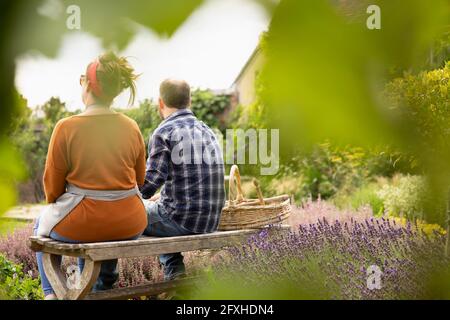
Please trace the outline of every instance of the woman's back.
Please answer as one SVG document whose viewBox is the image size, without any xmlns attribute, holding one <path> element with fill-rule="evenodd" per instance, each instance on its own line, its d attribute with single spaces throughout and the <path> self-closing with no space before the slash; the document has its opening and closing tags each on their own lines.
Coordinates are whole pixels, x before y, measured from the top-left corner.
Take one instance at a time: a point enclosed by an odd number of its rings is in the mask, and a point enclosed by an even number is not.
<svg viewBox="0 0 450 320">
<path fill-rule="evenodd" d="M 70 118 L 64 123 L 68 148 L 69 170 L 67 176 L 67 181 L 84 189 L 105 190 L 120 190 L 133 188 L 137 183 L 142 185 L 145 171 L 145 149 L 139 129 L 134 121 L 119 113 L 109 115 L 75 116 Z"/>
<path fill-rule="evenodd" d="M 145 173 L 145 144 L 136 122 L 121 114 L 112 112 L 103 114 L 92 114 L 86 113 L 67 118 L 59 122 L 55 129 L 51 139 L 44 178 L 44 184 L 48 202 L 55 202 L 58 197 L 64 193 L 66 183 L 72 184 L 80 188 L 92 190 L 127 190 L 143 184 Z M 81 241 L 96 241 L 128 238 L 142 231 L 146 224 L 146 217 L 144 207 L 137 195 L 123 200 L 113 201 L 102 201 L 85 198 L 71 213 L 54 228 L 55 232 L 64 237 Z"/>
</svg>

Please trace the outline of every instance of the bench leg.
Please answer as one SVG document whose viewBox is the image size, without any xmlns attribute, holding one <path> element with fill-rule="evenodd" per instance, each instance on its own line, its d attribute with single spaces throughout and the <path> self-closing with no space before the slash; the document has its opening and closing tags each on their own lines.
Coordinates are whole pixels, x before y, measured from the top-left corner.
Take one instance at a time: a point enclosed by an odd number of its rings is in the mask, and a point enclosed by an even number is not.
<svg viewBox="0 0 450 320">
<path fill-rule="evenodd" d="M 67 280 L 65 274 L 61 271 L 61 267 L 57 255 L 47 253 L 43 253 L 43 264 L 45 272 L 54 291 L 59 300 L 81 300 L 88 294 L 89 294 L 99 275 L 101 266 L 101 261 L 93 261 L 89 259 L 85 259 L 85 263 L 83 271 L 81 275 L 79 285 L 75 288 L 67 288 Z"/>
</svg>

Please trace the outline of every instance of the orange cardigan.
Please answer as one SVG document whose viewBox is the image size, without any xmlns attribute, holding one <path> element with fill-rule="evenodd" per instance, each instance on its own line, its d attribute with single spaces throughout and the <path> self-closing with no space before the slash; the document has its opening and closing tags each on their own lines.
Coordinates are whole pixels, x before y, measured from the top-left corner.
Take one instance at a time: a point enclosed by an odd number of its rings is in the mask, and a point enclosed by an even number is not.
<svg viewBox="0 0 450 320">
<path fill-rule="evenodd" d="M 50 141 L 44 173 L 44 185 L 47 202 L 52 203 L 65 192 L 65 183 L 70 183 L 84 189 L 101 190 L 119 190 L 132 189 L 136 184 L 140 186 L 144 183 L 145 171 L 145 144 L 137 124 L 129 118 L 119 113 L 107 113 L 109 114 L 77 115 L 59 121 L 54 130 Z M 72 240 L 87 242 L 127 239 L 141 233 L 147 225 L 147 217 L 142 201 L 136 196 L 116 201 L 104 201 L 85 199 L 52 230 L 60 235 Z"/>
</svg>

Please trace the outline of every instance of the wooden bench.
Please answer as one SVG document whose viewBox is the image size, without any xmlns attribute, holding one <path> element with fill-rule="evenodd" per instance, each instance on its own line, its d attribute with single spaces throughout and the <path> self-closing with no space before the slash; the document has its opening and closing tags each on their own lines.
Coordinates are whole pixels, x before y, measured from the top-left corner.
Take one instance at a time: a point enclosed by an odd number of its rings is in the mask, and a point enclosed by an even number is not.
<svg viewBox="0 0 450 320">
<path fill-rule="evenodd" d="M 238 244 L 247 241 L 248 237 L 261 231 L 257 229 L 248 229 L 250 230 L 223 231 L 207 234 L 172 237 L 149 237 L 143 236 L 137 240 L 76 244 L 71 244 L 60 242 L 47 238 L 33 236 L 29 238 L 29 247 L 34 251 L 39 251 L 43 253 L 43 267 L 58 299 L 70 300 L 91 299 L 99 300 L 106 299 L 126 299 L 139 296 L 151 296 L 192 284 L 192 279 L 182 279 L 126 288 L 113 289 L 96 293 L 90 292 L 99 274 L 102 261 L 121 258 L 129 258 L 150 256 L 169 253 L 184 252 L 207 249 L 218 249 Z M 68 288 L 65 274 L 62 272 L 57 255 L 65 256 L 80 257 L 85 259 L 85 264 L 78 288 Z M 290 226 L 271 227 L 271 230 L 286 231 Z"/>
</svg>

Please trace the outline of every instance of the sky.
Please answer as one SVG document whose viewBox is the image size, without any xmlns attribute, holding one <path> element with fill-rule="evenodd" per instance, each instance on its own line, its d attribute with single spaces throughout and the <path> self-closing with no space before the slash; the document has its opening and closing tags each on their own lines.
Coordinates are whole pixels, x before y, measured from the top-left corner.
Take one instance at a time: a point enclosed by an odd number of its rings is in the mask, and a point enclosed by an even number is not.
<svg viewBox="0 0 450 320">
<path fill-rule="evenodd" d="M 137 83 L 138 90 L 137 102 L 147 98 L 157 99 L 158 95 L 159 83 L 166 78 L 179 78 L 188 81 L 193 88 L 229 89 L 235 79 L 257 45 L 260 34 L 268 28 L 269 18 L 263 8 L 250 0 L 208 0 L 185 21 L 171 38 L 163 39 L 149 29 L 141 28 L 125 50 L 119 53 L 130 57 L 130 62 L 141 75 Z M 83 32 L 71 32 L 66 35 L 55 59 L 50 59 L 38 53 L 27 53 L 17 59 L 16 84 L 19 91 L 28 100 L 28 104 L 31 108 L 44 103 L 52 96 L 60 97 L 70 111 L 83 108 L 79 83 L 80 75 L 85 71 L 87 64 L 103 52 L 100 39 Z M 127 107 L 128 91 L 117 98 L 114 107 Z"/>
</svg>

